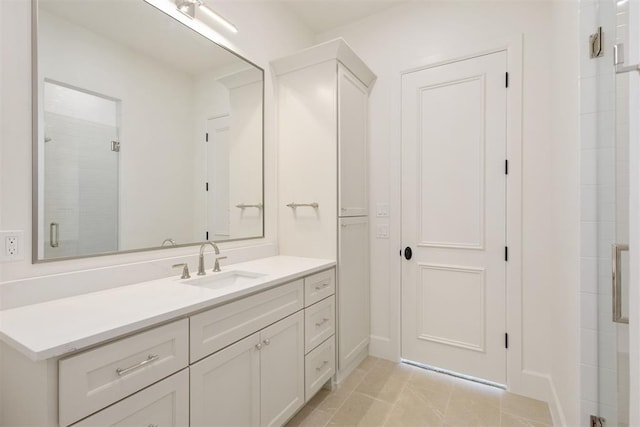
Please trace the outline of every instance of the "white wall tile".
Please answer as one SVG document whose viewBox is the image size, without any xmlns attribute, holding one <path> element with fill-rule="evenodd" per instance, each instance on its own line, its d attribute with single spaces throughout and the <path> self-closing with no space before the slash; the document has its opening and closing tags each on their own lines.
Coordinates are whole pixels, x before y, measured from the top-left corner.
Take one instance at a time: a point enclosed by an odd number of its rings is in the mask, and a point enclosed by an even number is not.
<svg viewBox="0 0 640 427">
<path fill-rule="evenodd" d="M 596 367 L 587 365 L 581 364 L 580 368 L 581 372 L 581 399 L 596 402 L 598 401 L 598 371 Z"/>
<path fill-rule="evenodd" d="M 597 331 L 589 329 L 581 329 L 581 363 L 585 365 L 598 366 L 598 335 Z"/>
<path fill-rule="evenodd" d="M 598 184 L 597 179 L 597 158 L 598 150 L 594 149 L 587 150 L 582 150 L 581 155 L 581 185 L 594 185 Z"/>
<path fill-rule="evenodd" d="M 581 257 L 592 258 L 597 257 L 597 222 L 581 222 Z"/>
<path fill-rule="evenodd" d="M 589 221 L 594 222 L 598 219 L 597 215 L 598 211 L 597 198 L 597 187 L 593 185 L 592 186 L 586 185 L 581 185 L 581 221 Z"/>
<path fill-rule="evenodd" d="M 598 262 L 597 258 L 587 258 L 583 257 L 581 260 L 581 292 L 597 294 L 598 292 Z"/>
<path fill-rule="evenodd" d="M 598 295 L 589 293 L 580 293 L 581 303 L 581 328 L 585 329 L 596 330 L 598 329 L 598 318 L 597 314 L 598 304 Z"/>
</svg>

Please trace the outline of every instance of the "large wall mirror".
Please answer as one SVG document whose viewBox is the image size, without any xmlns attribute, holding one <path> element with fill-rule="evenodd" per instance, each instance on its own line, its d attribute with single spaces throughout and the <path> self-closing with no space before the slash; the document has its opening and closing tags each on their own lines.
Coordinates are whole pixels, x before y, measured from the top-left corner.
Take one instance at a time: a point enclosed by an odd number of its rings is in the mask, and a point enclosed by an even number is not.
<svg viewBox="0 0 640 427">
<path fill-rule="evenodd" d="M 263 237 L 263 70 L 243 58 L 220 46 L 143 0 L 33 0 L 37 21 L 37 41 L 34 45 L 34 91 L 37 100 L 34 110 L 34 262 L 195 244 L 205 240 L 224 241 Z"/>
</svg>

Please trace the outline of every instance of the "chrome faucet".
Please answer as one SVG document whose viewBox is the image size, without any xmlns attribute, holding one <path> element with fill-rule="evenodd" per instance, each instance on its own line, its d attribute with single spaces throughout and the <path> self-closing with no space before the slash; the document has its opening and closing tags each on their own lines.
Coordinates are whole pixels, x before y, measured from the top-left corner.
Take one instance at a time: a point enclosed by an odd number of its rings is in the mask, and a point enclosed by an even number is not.
<svg viewBox="0 0 640 427">
<path fill-rule="evenodd" d="M 167 238 L 162 242 L 161 247 L 164 247 L 167 243 L 171 245 L 172 246 L 176 246 L 176 243 L 174 239 L 170 238 Z"/>
<path fill-rule="evenodd" d="M 205 275 L 204 262 L 204 252 L 206 245 L 210 245 L 212 246 L 214 250 L 216 255 L 219 255 L 220 253 L 219 249 L 216 243 L 212 241 L 206 241 L 201 244 L 199 252 L 198 265 L 198 270 L 197 275 Z"/>
</svg>

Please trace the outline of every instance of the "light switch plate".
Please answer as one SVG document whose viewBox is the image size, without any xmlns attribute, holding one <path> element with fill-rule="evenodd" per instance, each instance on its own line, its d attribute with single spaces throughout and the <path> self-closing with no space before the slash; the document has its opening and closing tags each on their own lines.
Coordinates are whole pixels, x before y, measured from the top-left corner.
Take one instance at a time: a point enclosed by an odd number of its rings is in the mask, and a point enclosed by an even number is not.
<svg viewBox="0 0 640 427">
<path fill-rule="evenodd" d="M 376 207 L 376 216 L 379 217 L 389 217 L 389 204 L 387 203 L 378 203 Z"/>
<path fill-rule="evenodd" d="M 376 238 L 381 239 L 388 239 L 389 237 L 389 225 L 387 224 L 378 224 L 377 227 Z"/>
</svg>

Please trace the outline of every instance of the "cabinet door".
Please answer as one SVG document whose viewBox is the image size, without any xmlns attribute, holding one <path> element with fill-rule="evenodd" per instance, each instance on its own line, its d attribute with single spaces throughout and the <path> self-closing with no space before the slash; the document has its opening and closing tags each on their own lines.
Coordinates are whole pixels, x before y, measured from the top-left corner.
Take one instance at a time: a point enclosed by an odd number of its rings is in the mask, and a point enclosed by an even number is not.
<svg viewBox="0 0 640 427">
<path fill-rule="evenodd" d="M 260 422 L 260 337 L 258 332 L 190 366 L 190 375 L 191 381 L 190 388 L 191 426 L 257 426 Z"/>
<path fill-rule="evenodd" d="M 261 424 L 266 426 L 283 425 L 304 403 L 304 313 L 300 311 L 288 317 L 261 331 L 262 349 L 260 353 L 261 367 Z"/>
<path fill-rule="evenodd" d="M 363 350 L 368 346 L 370 338 L 370 302 L 369 279 L 368 228 L 368 218 L 364 217 L 340 218 L 339 236 L 338 283 L 338 338 L 339 369 L 341 370 L 347 367 L 356 360 Z"/>
<path fill-rule="evenodd" d="M 338 67 L 338 108 L 339 182 L 339 216 L 357 216 L 368 215 L 368 182 L 367 127 L 368 105 L 368 92 L 366 88 L 360 81 L 341 65 Z"/>
<path fill-rule="evenodd" d="M 73 425 L 78 427 L 99 426 L 137 427 L 158 426 L 189 426 L 189 385 L 188 370 L 185 369 L 91 416 Z"/>
</svg>

